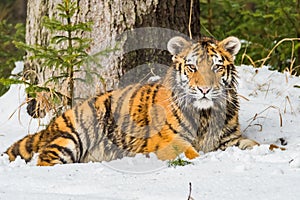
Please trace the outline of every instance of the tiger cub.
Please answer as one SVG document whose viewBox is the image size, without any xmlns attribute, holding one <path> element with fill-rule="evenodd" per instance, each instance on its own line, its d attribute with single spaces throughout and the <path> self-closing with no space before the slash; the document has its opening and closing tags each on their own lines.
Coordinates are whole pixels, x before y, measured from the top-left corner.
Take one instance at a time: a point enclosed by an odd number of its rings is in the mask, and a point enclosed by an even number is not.
<svg viewBox="0 0 300 200">
<path fill-rule="evenodd" d="M 154 152 L 160 160 L 172 160 L 183 152 L 188 159 L 193 159 L 199 156 L 199 151 L 207 152 L 219 149 L 223 150 L 234 145 L 242 149 L 250 148 L 259 143 L 241 136 L 238 116 L 239 106 L 237 94 L 237 72 L 233 62 L 235 57 L 239 50 L 241 45 L 237 37 L 229 37 L 220 42 L 210 38 L 202 38 L 196 44 L 179 37 L 173 37 L 167 44 L 168 51 L 173 55 L 172 63 L 165 77 L 160 81 L 147 84 L 135 84 L 91 98 L 64 113 L 52 121 L 46 129 L 32 135 L 28 135 L 11 146 L 6 151 L 11 162 L 19 156 L 27 162 L 31 160 L 34 153 L 38 153 L 37 165 L 44 166 L 51 166 L 57 164 L 97 161 L 108 161 L 126 156 L 133 156 L 138 153 L 147 154 Z"/>
</svg>

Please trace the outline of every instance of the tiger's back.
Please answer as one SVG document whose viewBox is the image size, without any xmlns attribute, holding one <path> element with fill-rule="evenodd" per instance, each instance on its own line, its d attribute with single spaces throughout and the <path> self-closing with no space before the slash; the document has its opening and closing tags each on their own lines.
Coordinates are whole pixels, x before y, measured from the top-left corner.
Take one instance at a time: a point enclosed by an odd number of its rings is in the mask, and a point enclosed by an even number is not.
<svg viewBox="0 0 300 200">
<path fill-rule="evenodd" d="M 188 137 L 186 136 L 181 137 L 180 132 L 189 131 L 187 127 L 183 128 L 180 123 L 187 124 L 183 120 L 179 108 L 172 104 L 171 99 L 171 92 L 160 83 L 146 85 L 132 85 L 122 90 L 113 91 L 98 97 L 91 98 L 80 105 L 66 112 L 61 116 L 52 121 L 46 129 L 33 135 L 29 135 L 24 138 L 13 145 L 7 150 L 10 160 L 14 160 L 18 154 L 27 161 L 31 159 L 34 152 L 39 152 L 38 165 L 46 165 L 93 161 L 108 161 L 126 156 L 132 156 L 138 153 L 147 154 L 153 152 L 157 153 L 158 158 L 164 160 L 169 159 L 173 159 L 181 153 L 185 151 L 188 158 L 193 158 L 199 155 L 186 140 L 192 141 L 193 136 Z"/>
<path fill-rule="evenodd" d="M 31 159 L 34 153 L 38 153 L 38 165 L 52 165 L 60 163 L 67 163 L 97 161 L 108 161 L 126 156 L 133 156 L 138 153 L 146 154 L 154 152 L 160 160 L 170 160 L 183 153 L 190 159 L 197 157 L 199 151 L 209 152 L 218 149 L 224 149 L 229 146 L 236 145 L 243 149 L 252 147 L 257 144 L 255 141 L 242 137 L 239 126 L 238 115 L 239 108 L 237 99 L 236 84 L 236 71 L 233 64 L 234 56 L 240 48 L 240 44 L 237 38 L 230 37 L 220 42 L 211 39 L 205 38 L 196 43 L 191 42 L 179 37 L 175 37 L 168 42 L 168 49 L 173 56 L 173 62 L 166 75 L 161 81 L 144 85 L 136 84 L 89 99 L 53 120 L 46 129 L 33 135 L 29 135 L 14 144 L 6 151 L 11 161 L 19 155 L 27 161 Z"/>
</svg>

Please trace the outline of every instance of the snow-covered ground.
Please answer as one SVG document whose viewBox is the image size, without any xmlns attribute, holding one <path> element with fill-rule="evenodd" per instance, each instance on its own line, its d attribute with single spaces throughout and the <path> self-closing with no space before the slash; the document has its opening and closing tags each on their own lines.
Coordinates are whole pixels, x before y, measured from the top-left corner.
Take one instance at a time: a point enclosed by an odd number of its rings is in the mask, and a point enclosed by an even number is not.
<svg viewBox="0 0 300 200">
<path fill-rule="evenodd" d="M 191 183 L 191 196 L 196 200 L 223 200 L 232 199 L 279 200 L 283 199 L 292 200 L 300 200 L 300 88 L 293 87 L 300 84 L 300 78 L 268 70 L 267 68 L 255 69 L 249 66 L 238 67 L 241 78 L 239 88 L 241 106 L 240 117 L 241 125 L 245 135 L 258 141 L 263 145 L 250 150 L 242 151 L 235 147 L 229 148 L 225 151 L 220 151 L 203 154 L 193 161 L 193 165 L 173 168 L 168 166 L 165 162 L 158 161 L 152 154 L 151 159 L 140 156 L 104 163 L 97 163 L 58 165 L 53 167 L 38 167 L 31 163 L 25 164 L 20 158 L 10 164 L 6 155 L 0 157 L 0 199 L 57 199 L 107 199 L 122 200 L 151 199 L 166 200 L 170 199 L 187 200 L 189 193 L 189 183 Z M 28 129 L 30 120 L 23 108 L 9 119 L 10 116 L 24 100 L 23 86 L 12 86 L 8 92 L 0 98 L 0 152 L 5 151 L 8 146 L 29 132 L 35 132 L 37 128 L 37 122 L 32 120 Z M 277 144 L 286 143 L 286 151 L 276 150 L 271 152 L 268 148 L 271 143 Z"/>
</svg>

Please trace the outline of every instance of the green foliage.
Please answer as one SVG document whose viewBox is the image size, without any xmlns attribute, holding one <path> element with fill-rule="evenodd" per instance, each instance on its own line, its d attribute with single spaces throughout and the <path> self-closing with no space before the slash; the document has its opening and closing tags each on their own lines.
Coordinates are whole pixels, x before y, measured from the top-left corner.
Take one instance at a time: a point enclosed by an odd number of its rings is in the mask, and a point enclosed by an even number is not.
<svg viewBox="0 0 300 200">
<path fill-rule="evenodd" d="M 77 71 L 81 71 L 82 64 L 88 60 L 89 56 L 86 50 L 87 50 L 91 41 L 89 38 L 81 38 L 76 36 L 76 33 L 81 32 L 87 32 L 91 31 L 91 22 L 72 22 L 72 18 L 79 10 L 75 1 L 63 0 L 63 2 L 57 6 L 58 13 L 58 17 L 49 18 L 47 15 L 42 18 L 43 26 L 50 30 L 52 34 L 48 45 L 29 45 L 22 42 L 17 42 L 15 43 L 18 48 L 25 50 L 30 53 L 29 60 L 34 60 L 41 64 L 41 72 L 50 69 L 59 72 L 58 74 L 53 76 L 45 82 L 43 86 L 34 86 L 34 84 L 27 84 L 28 86 L 27 91 L 30 97 L 36 97 L 41 90 L 45 92 L 51 92 L 50 98 L 54 98 L 49 100 L 50 104 L 56 104 L 55 108 L 63 104 L 65 105 L 60 109 L 64 109 L 72 107 L 72 100 L 74 96 L 74 80 L 75 82 L 74 73 Z M 67 82 L 67 94 L 62 94 L 55 90 L 55 84 L 62 84 L 63 82 Z M 59 101 L 57 98 L 59 95 Z"/>
<path fill-rule="evenodd" d="M 185 160 L 178 156 L 175 160 L 169 161 L 168 162 L 168 167 L 171 167 L 184 166 L 188 165 L 193 164 L 192 162 Z"/>
<path fill-rule="evenodd" d="M 251 0 L 253 1 L 239 0 L 234 1 L 228 0 L 218 0 L 214 1 L 208 0 L 200 0 L 200 4 L 201 14 L 200 21 L 203 28 L 201 32 L 205 35 L 211 35 L 212 32 L 215 38 L 223 38 L 232 35 L 239 37 L 243 42 L 241 52 L 237 58 L 237 63 L 252 64 L 259 67 L 270 52 L 271 54 L 267 63 L 277 70 L 282 71 L 294 64 L 294 68 L 300 65 L 300 41 L 296 40 L 282 43 L 274 49 L 273 48 L 278 42 L 285 38 L 300 38 L 300 0 L 292 0 L 288 1 L 282 0 Z M 295 63 L 291 63 L 294 59 Z"/>
<path fill-rule="evenodd" d="M 25 37 L 25 27 L 24 25 L 19 23 L 15 25 L 7 22 L 6 20 L 1 20 L 3 21 L 0 21 L 0 71 L 0 77 L 7 78 L 10 76 L 11 70 L 15 67 L 14 63 L 17 61 L 23 60 L 23 55 L 25 54 L 24 50 L 17 49 L 15 45 L 14 46 L 13 41 L 24 41 Z M 0 85 L 0 96 L 2 95 L 8 90 L 9 86 L 1 84 Z"/>
<path fill-rule="evenodd" d="M 0 3 L 0 21 L 4 20 L 5 19 L 10 18 L 11 13 L 12 9 L 13 0 L 1 0 Z"/>
</svg>

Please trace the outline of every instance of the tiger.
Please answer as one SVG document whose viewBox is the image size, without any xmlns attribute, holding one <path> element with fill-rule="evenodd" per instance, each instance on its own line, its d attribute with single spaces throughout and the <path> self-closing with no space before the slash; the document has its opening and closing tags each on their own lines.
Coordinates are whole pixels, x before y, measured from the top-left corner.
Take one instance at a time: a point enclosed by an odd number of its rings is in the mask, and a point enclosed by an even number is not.
<svg viewBox="0 0 300 200">
<path fill-rule="evenodd" d="M 236 146 L 242 149 L 250 149 L 259 143 L 254 140 L 242 136 L 239 120 L 239 103 L 237 91 L 238 75 L 234 63 L 235 57 L 241 48 L 241 44 L 238 38 L 230 36 L 221 41 L 208 37 L 203 37 L 196 41 L 192 41 L 176 35 L 167 42 L 167 49 L 172 57 L 171 64 L 163 78 L 157 81 L 151 82 L 145 84 L 137 83 L 96 96 L 90 98 L 68 110 L 61 115 L 53 119 L 45 129 L 34 134 L 30 134 L 10 146 L 6 151 L 10 161 L 14 161 L 18 155 L 27 162 L 31 161 L 34 155 L 37 155 L 37 166 L 52 166 L 56 164 L 79 163 L 109 161 L 126 157 L 132 157 L 139 153 L 148 156 L 153 153 L 161 160 L 173 160 L 181 154 L 191 160 L 197 158 L 200 154 L 218 150 L 224 150 L 229 147 Z"/>
</svg>

